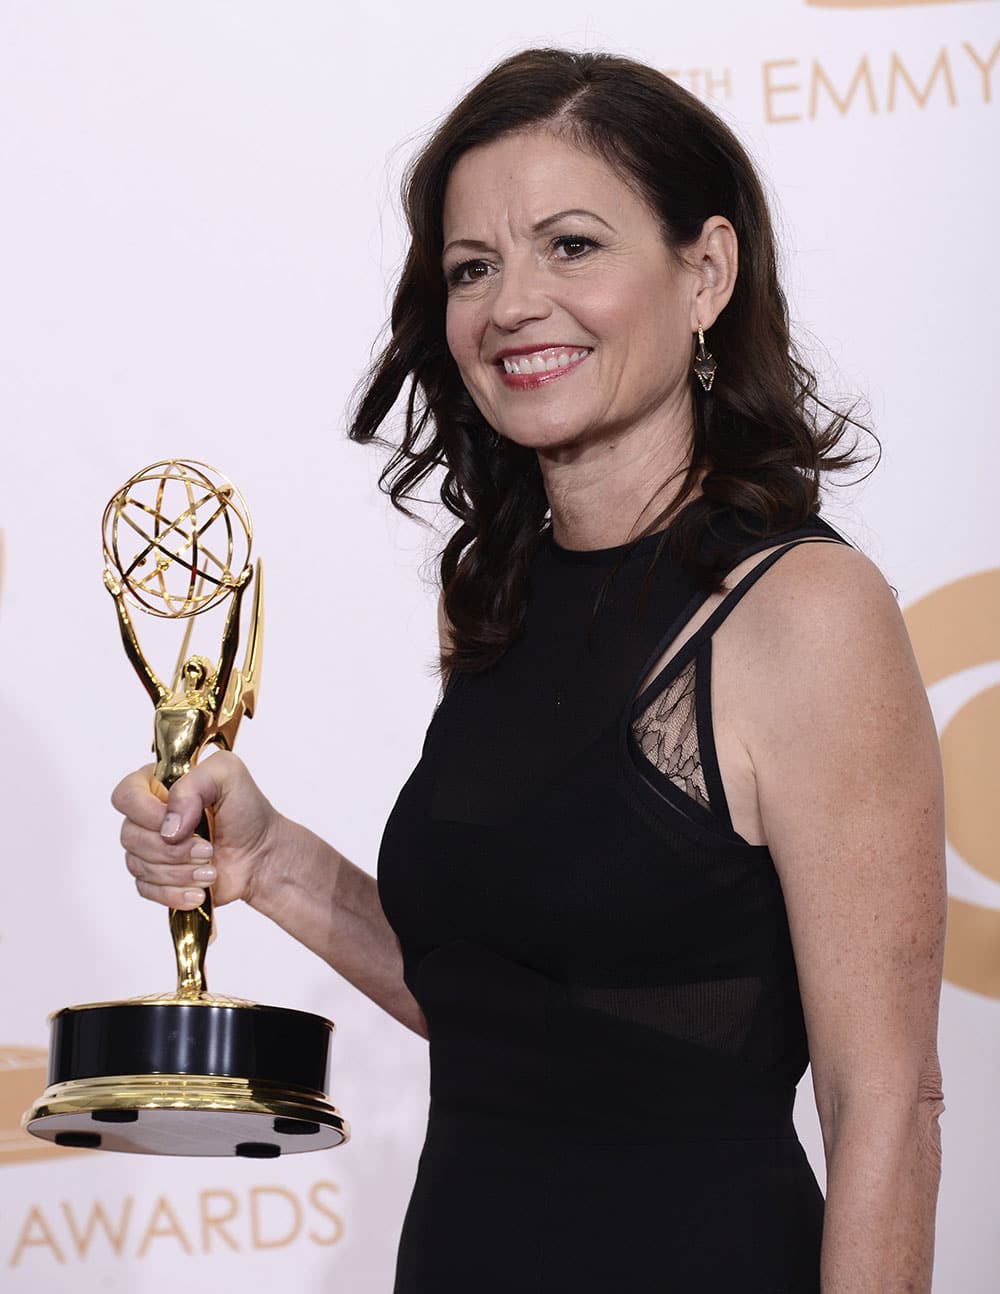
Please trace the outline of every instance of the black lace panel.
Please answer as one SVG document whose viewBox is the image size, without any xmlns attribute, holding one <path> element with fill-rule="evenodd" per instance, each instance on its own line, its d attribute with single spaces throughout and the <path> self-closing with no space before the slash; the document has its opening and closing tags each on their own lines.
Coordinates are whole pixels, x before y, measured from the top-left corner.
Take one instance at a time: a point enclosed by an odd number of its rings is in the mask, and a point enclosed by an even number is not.
<svg viewBox="0 0 1000 1294">
<path fill-rule="evenodd" d="M 695 695 L 696 681 L 696 659 L 692 659 L 632 723 L 633 735 L 643 755 L 658 771 L 703 808 L 710 807 L 699 745 Z"/>
</svg>

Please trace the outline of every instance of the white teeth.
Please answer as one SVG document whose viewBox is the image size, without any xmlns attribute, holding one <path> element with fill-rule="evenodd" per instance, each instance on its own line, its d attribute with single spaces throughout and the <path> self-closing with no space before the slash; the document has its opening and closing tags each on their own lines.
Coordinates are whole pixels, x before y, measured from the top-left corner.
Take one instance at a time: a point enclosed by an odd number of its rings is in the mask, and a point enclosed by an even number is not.
<svg viewBox="0 0 1000 1294">
<path fill-rule="evenodd" d="M 539 354 L 522 356 L 517 358 L 504 358 L 502 362 L 506 373 L 512 375 L 525 375 L 553 370 L 566 367 L 583 359 L 590 351 L 580 350 L 571 353 L 561 352 L 557 355 L 550 355 L 546 358 Z"/>
</svg>

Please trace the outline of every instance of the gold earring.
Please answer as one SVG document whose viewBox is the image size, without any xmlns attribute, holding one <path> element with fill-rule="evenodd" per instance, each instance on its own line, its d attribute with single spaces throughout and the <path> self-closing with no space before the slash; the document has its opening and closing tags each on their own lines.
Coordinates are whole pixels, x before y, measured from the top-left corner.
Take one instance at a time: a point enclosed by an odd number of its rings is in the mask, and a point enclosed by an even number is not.
<svg viewBox="0 0 1000 1294">
<path fill-rule="evenodd" d="M 695 354 L 693 369 L 703 388 L 707 392 L 711 391 L 718 366 L 717 362 L 713 356 L 706 348 L 703 327 L 699 323 L 698 330 L 698 344 Z"/>
</svg>

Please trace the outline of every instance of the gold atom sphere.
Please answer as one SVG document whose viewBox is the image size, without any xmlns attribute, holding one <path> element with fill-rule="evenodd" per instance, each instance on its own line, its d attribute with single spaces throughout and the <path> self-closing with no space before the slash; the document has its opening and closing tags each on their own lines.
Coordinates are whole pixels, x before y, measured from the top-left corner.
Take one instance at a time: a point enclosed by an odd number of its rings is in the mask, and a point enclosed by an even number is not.
<svg viewBox="0 0 1000 1294">
<path fill-rule="evenodd" d="M 216 469 L 199 461 L 174 459 L 154 463 L 131 477 L 106 505 L 102 525 L 105 562 L 137 605 L 160 617 L 183 618 L 199 614 L 230 594 L 251 556 L 252 527 L 246 504 L 238 489 Z"/>
</svg>

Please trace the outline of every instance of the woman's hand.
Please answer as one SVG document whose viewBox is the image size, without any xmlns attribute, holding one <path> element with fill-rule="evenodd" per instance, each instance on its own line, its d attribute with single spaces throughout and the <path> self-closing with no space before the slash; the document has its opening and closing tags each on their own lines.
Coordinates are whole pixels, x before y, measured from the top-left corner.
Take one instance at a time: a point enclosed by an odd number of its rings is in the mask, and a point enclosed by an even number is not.
<svg viewBox="0 0 1000 1294">
<path fill-rule="evenodd" d="M 112 804 L 126 817 L 120 833 L 128 867 L 142 896 L 176 909 L 191 910 L 203 903 L 205 886 L 212 885 L 214 901 L 220 905 L 242 898 L 314 952 L 385 1010 L 426 1039 L 428 1029 L 421 1010 L 405 984 L 399 943 L 382 910 L 374 877 L 358 868 L 315 834 L 277 813 L 252 780 L 241 760 L 222 750 L 191 770 L 171 787 L 165 802 L 152 789 L 153 764 L 126 776 L 112 794 Z M 206 808 L 213 819 L 213 845 L 194 834 Z"/>
<path fill-rule="evenodd" d="M 126 853 L 126 865 L 141 895 L 172 908 L 191 910 L 204 901 L 204 887 L 212 885 L 215 904 L 224 904 L 239 899 L 250 901 L 263 885 L 279 823 L 283 821 L 253 781 L 241 760 L 229 752 L 220 751 L 179 779 L 170 790 L 165 803 L 152 789 L 153 764 L 124 777 L 112 794 L 112 805 L 125 816 L 120 838 Z M 211 811 L 213 826 L 212 844 L 195 834 L 205 808 Z"/>
</svg>

